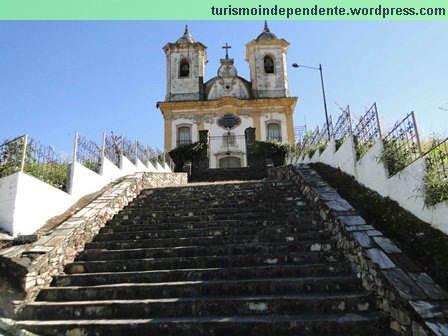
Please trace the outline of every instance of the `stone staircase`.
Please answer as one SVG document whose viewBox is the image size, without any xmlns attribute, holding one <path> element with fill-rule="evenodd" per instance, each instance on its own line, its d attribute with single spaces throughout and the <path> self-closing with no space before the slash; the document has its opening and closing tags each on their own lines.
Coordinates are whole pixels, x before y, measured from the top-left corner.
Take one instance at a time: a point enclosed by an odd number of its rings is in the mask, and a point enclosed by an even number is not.
<svg viewBox="0 0 448 336">
<path fill-rule="evenodd" d="M 260 180 L 266 177 L 267 173 L 266 169 L 260 169 L 245 167 L 241 168 L 221 168 L 211 169 L 192 171 L 192 173 L 189 177 L 189 182 L 205 182 L 228 181 L 241 181 L 256 180 Z"/>
<path fill-rule="evenodd" d="M 290 182 L 274 181 L 203 184 L 146 190 L 131 204 L 113 218 L 79 256 L 75 262 L 67 266 L 64 274 L 55 278 L 51 287 L 41 291 L 35 302 L 28 304 L 21 313 L 19 326 L 41 335 L 85 336 L 89 335 L 126 336 L 139 335 L 225 336 L 342 335 L 386 335 L 387 321 L 374 308 L 372 295 L 364 291 L 358 279 L 352 273 L 349 264 L 335 248 L 321 221 L 298 196 L 298 192 Z"/>
</svg>

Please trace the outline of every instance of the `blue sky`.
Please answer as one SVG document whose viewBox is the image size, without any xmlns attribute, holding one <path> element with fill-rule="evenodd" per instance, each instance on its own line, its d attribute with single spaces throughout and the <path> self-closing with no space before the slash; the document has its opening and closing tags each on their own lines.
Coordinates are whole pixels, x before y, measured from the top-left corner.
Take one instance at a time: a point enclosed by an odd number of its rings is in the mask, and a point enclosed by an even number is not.
<svg viewBox="0 0 448 336">
<path fill-rule="evenodd" d="M 3 21 L 0 26 L 0 140 L 27 133 L 60 151 L 71 153 L 74 130 L 99 142 L 103 131 L 122 133 L 130 139 L 137 139 L 154 146 L 163 147 L 163 119 L 155 104 L 165 97 L 165 57 L 162 47 L 168 42 L 173 42 L 182 35 L 186 22 L 193 37 L 208 46 L 207 80 L 216 75 L 220 59 L 226 54 L 221 48 L 226 42 L 231 45 L 230 56 L 234 58 L 240 76 L 249 79 L 248 66 L 245 60 L 245 45 L 262 31 L 263 21 L 27 21 L 9 22 Z M 350 105 L 353 113 L 360 115 L 376 100 L 386 129 L 413 109 L 421 132 L 426 137 L 432 132 L 448 134 L 448 112 L 441 110 L 440 106 L 448 106 L 448 45 L 445 40 L 448 33 L 448 21 L 270 21 L 271 31 L 290 42 L 288 57 L 290 92 L 299 99 L 294 117 L 296 125 L 303 125 L 305 120 L 309 129 L 322 124 L 324 120 L 319 72 L 311 70 L 290 68 L 293 62 L 314 66 L 323 65 L 329 110 L 335 118 L 339 113 L 337 105 Z"/>
</svg>

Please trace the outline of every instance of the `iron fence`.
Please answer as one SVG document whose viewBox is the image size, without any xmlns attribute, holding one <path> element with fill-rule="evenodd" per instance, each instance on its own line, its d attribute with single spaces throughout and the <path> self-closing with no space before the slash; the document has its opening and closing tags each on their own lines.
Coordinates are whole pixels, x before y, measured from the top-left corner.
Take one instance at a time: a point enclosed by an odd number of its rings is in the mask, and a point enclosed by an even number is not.
<svg viewBox="0 0 448 336">
<path fill-rule="evenodd" d="M 388 168 L 390 175 L 394 175 L 422 156 L 422 151 L 414 112 L 411 112 L 402 120 L 396 123 L 394 127 L 383 139 L 384 151 L 382 156 Z"/>
<path fill-rule="evenodd" d="M 122 135 L 121 136 L 121 144 L 122 148 L 121 151 L 122 155 L 129 159 L 132 163 L 136 163 L 137 157 L 135 142 L 133 142 Z"/>
<path fill-rule="evenodd" d="M 7 141 L 0 145 L 0 178 L 13 174 L 19 171 L 23 170 L 24 158 L 24 145 L 28 136 L 24 135 Z"/>
<path fill-rule="evenodd" d="M 353 132 L 356 154 L 358 160 L 373 146 L 376 141 L 382 137 L 378 111 L 376 103 L 374 103 L 371 107 L 360 119 L 358 123 Z"/>
<path fill-rule="evenodd" d="M 118 167 L 120 167 L 120 162 L 123 148 L 122 143 L 122 138 L 123 137 L 115 135 L 112 131 L 110 134 L 104 134 L 103 139 L 103 155 Z"/>
<path fill-rule="evenodd" d="M 102 150 L 100 146 L 93 141 L 88 139 L 83 136 L 79 136 L 78 132 L 76 132 L 75 139 L 74 157 L 74 161 L 78 162 L 87 168 L 97 173 L 100 173 L 102 156 Z"/>
<path fill-rule="evenodd" d="M 448 200 L 448 138 L 445 139 L 424 154 L 426 165 L 426 169 L 424 179 L 425 192 L 426 194 L 425 201 L 427 205 L 432 205 Z"/>
<path fill-rule="evenodd" d="M 342 111 L 341 115 L 338 118 L 333 129 L 333 137 L 335 141 L 336 150 L 340 149 L 339 148 L 352 133 L 352 125 L 351 114 L 349 105 L 347 105 L 346 109 Z"/>
<path fill-rule="evenodd" d="M 209 145 L 209 149 L 211 154 L 224 153 L 222 154 L 230 155 L 233 153 L 246 153 L 246 141 L 244 135 L 235 135 L 230 133 L 220 136 L 210 137 Z"/>
</svg>

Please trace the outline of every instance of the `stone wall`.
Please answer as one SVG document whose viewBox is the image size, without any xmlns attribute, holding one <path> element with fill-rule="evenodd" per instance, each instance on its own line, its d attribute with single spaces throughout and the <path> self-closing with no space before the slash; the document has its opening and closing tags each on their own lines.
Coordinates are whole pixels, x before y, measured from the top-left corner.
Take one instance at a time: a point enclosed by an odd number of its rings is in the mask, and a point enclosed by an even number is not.
<svg viewBox="0 0 448 336">
<path fill-rule="evenodd" d="M 78 253 L 82 251 L 86 243 L 92 241 L 101 228 L 117 213 L 136 197 L 143 189 L 183 184 L 187 183 L 187 173 L 137 173 L 125 177 L 115 182 L 101 195 L 56 228 L 33 243 L 28 245 L 15 246 L 0 251 L 0 272 L 7 274 L 17 282 L 27 294 L 27 300 L 32 299 L 39 289 L 49 285 L 53 277 L 63 271 L 65 265 L 72 262 Z"/>
<path fill-rule="evenodd" d="M 270 169 L 268 173 L 270 178 L 291 180 L 295 183 L 311 205 L 319 212 L 337 245 L 343 252 L 351 263 L 354 270 L 366 289 L 376 294 L 376 300 L 377 308 L 390 315 L 390 328 L 401 335 L 423 336 L 428 335 L 448 335 L 448 294 L 439 286 L 411 260 L 391 241 L 372 226 L 367 224 L 357 213 L 355 209 L 346 201 L 313 170 L 304 164 L 296 168 L 290 165 L 282 167 Z"/>
</svg>

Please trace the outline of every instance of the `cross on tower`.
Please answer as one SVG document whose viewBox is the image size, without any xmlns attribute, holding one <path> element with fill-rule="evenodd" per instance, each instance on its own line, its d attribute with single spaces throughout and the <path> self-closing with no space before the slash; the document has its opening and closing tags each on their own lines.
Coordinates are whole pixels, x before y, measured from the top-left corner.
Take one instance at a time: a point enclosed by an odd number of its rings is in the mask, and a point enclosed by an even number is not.
<svg viewBox="0 0 448 336">
<path fill-rule="evenodd" d="M 229 43 L 226 43 L 225 46 L 221 47 L 224 49 L 226 49 L 226 59 L 227 59 L 229 58 L 228 53 L 228 49 L 233 48 L 227 44 Z"/>
</svg>

